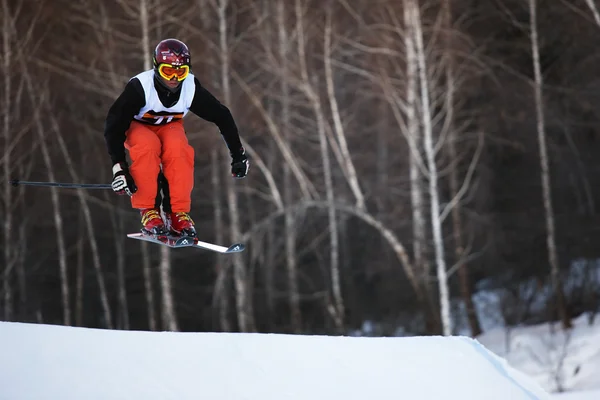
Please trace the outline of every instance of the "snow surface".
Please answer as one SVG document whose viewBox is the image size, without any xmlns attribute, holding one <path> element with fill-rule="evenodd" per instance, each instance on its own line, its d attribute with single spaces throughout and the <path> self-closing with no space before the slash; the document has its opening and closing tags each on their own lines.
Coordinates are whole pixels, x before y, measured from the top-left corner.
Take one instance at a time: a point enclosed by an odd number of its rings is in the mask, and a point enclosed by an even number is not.
<svg viewBox="0 0 600 400">
<path fill-rule="evenodd" d="M 403 337 L 387 338 L 311 336 L 267 334 L 145 332 L 106 330 L 35 324 L 0 322 L 0 400 L 67 399 L 196 399 L 309 400 L 424 399 L 488 400 L 553 399 L 533 379 L 518 371 L 475 340 L 465 337 Z M 582 400 L 564 397 L 568 400 Z"/>
<path fill-rule="evenodd" d="M 569 392 L 558 394 L 554 394 L 552 397 L 553 400 L 596 400 L 600 399 L 600 390 L 594 390 L 590 391 L 585 391 Z"/>
<path fill-rule="evenodd" d="M 591 319 L 589 314 L 584 314 L 573 320 L 573 329 L 569 331 L 562 330 L 559 324 L 552 325 L 547 323 L 533 326 L 526 326 L 509 329 L 499 328 L 490 330 L 477 338 L 488 349 L 504 359 L 513 367 L 533 378 L 546 391 L 552 393 L 562 390 L 569 391 L 598 390 L 595 400 L 600 400 L 600 314 Z"/>
</svg>

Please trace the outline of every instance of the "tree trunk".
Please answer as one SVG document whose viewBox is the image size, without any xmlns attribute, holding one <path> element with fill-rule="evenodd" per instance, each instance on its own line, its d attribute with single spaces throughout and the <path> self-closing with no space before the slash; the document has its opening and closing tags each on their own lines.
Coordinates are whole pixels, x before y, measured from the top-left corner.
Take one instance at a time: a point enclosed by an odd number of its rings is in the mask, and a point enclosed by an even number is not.
<svg viewBox="0 0 600 400">
<path fill-rule="evenodd" d="M 11 270 L 13 267 L 13 258 L 11 240 L 11 233 L 13 230 L 12 194 L 14 190 L 10 184 L 12 163 L 11 162 L 11 147 L 8 145 L 11 141 L 12 136 L 10 131 L 11 127 L 11 94 L 12 88 L 11 84 L 13 76 L 10 72 L 11 64 L 11 53 L 12 51 L 10 41 L 12 35 L 11 22 L 11 14 L 6 0 L 2 0 L 2 28 L 3 46 L 2 50 L 3 80 L 3 133 L 4 144 L 3 163 L 3 203 L 4 207 L 3 214 L 3 246 L 4 258 L 3 281 L 4 307 L 3 320 L 10 321 L 13 316 L 13 295 L 11 283 Z"/>
<path fill-rule="evenodd" d="M 158 326 L 155 310 L 155 305 L 151 261 L 149 254 L 149 245 L 146 241 L 141 241 L 140 246 L 142 266 L 142 271 L 144 279 L 144 286 L 148 315 L 148 326 L 150 331 L 156 331 Z"/>
<path fill-rule="evenodd" d="M 452 11 L 449 1 L 444 4 L 446 23 L 446 28 L 449 33 L 446 37 L 447 48 L 446 49 L 446 91 L 445 100 L 446 126 L 449 131 L 448 140 L 449 161 L 452 165 L 450 169 L 450 191 L 453 198 L 459 196 L 458 159 L 456 144 L 458 137 L 455 127 L 455 120 L 454 105 L 456 89 L 455 84 L 452 39 Z M 473 300 L 470 280 L 466 262 L 464 261 L 465 251 L 463 240 L 461 213 L 461 203 L 459 200 L 452 209 L 452 217 L 453 235 L 456 259 L 459 264 L 458 269 L 459 284 L 471 332 L 471 336 L 474 337 L 481 335 L 481 328 Z"/>
<path fill-rule="evenodd" d="M 556 298 L 557 306 L 557 310 L 564 329 L 568 329 L 572 327 L 571 320 L 566 307 L 566 303 L 559 274 L 559 263 L 556 246 L 554 214 L 551 193 L 551 187 L 549 165 L 547 150 L 544 115 L 542 87 L 543 85 L 539 55 L 539 47 L 537 27 L 537 19 L 536 0 L 529 0 L 532 56 L 535 81 L 534 88 L 538 139 L 540 155 L 540 162 L 543 198 L 547 234 L 546 238 L 548 255 L 551 271 L 551 278 Z"/>
<path fill-rule="evenodd" d="M 63 324 L 68 326 L 71 325 L 71 317 L 70 296 L 68 274 L 67 255 L 64 236 L 63 221 L 58 191 L 57 187 L 50 187 L 50 196 L 53 208 L 53 216 L 56 233 L 56 238 L 58 254 L 59 270 L 63 316 Z M 54 169 L 46 141 L 46 133 L 42 124 L 40 118 L 36 118 L 36 128 L 41 146 L 42 155 L 47 172 L 49 181 L 56 181 Z M 31 81 L 27 75 L 27 84 L 31 100 L 35 102 L 35 92 Z"/>
<path fill-rule="evenodd" d="M 170 331 L 179 331 L 176 314 L 173 295 L 171 271 L 170 249 L 165 246 L 160 246 L 160 256 L 159 271 L 162 293 L 162 317 L 163 329 Z"/>
<path fill-rule="evenodd" d="M 341 166 L 356 200 L 356 206 L 360 209 L 364 209 L 365 205 L 365 200 L 359 182 L 355 167 L 349 150 L 336 96 L 335 89 L 334 75 L 332 65 L 332 48 L 331 37 L 332 39 L 331 3 L 328 3 L 326 14 L 327 19 L 324 31 L 324 62 L 326 85 L 328 98 L 334 125 L 334 130 L 340 149 L 342 156 L 343 163 Z"/>
<path fill-rule="evenodd" d="M 231 326 L 229 322 L 229 299 L 228 284 L 230 280 L 228 264 L 225 264 L 222 259 L 218 258 L 215 265 L 217 275 L 214 286 L 213 295 L 213 307 L 219 311 L 219 322 L 221 330 L 225 332 L 231 331 Z M 215 224 L 215 237 L 217 243 L 223 243 L 224 239 L 223 212 L 221 202 L 221 187 L 222 185 L 219 173 L 221 170 L 219 163 L 219 151 L 213 150 L 211 153 L 211 169 L 213 189 L 213 204 Z"/>
<path fill-rule="evenodd" d="M 409 6 L 412 12 L 415 31 L 416 46 L 421 93 L 422 119 L 424 134 L 424 147 L 429 178 L 429 186 L 431 221 L 434 248 L 440 297 L 441 318 L 443 334 L 447 336 L 452 334 L 452 326 L 450 306 L 450 298 L 443 240 L 438 185 L 438 169 L 436 161 L 436 152 L 434 144 L 430 98 L 429 83 L 427 73 L 426 55 L 423 40 L 422 23 L 419 6 L 416 1 L 412 1 Z"/>
<path fill-rule="evenodd" d="M 407 140 L 412 141 L 409 152 L 410 185 L 411 197 L 411 205 L 413 224 L 413 249 L 414 265 L 418 269 L 420 278 L 427 304 L 426 328 L 428 332 L 437 333 L 441 331 L 439 312 L 434 305 L 430 279 L 431 264 L 428 259 L 426 249 L 427 241 L 425 209 L 426 205 L 424 193 L 424 179 L 421 167 L 422 158 L 421 153 L 423 145 L 423 135 L 420 129 L 417 113 L 417 97 L 419 77 L 418 72 L 419 65 L 415 45 L 416 38 L 414 25 L 416 21 L 412 20 L 411 6 L 407 4 L 404 9 L 404 21 L 406 32 L 404 36 L 406 52 L 407 77 L 406 100 L 406 116 Z"/>
<path fill-rule="evenodd" d="M 101 307 L 103 312 L 104 324 L 106 328 L 113 329 L 113 321 L 105 283 L 104 275 L 98 247 L 98 242 L 96 238 L 96 232 L 93 223 L 92 215 L 84 189 L 75 189 L 83 214 L 87 231 L 88 240 L 90 244 L 92 260 L 97 279 L 99 290 Z M 55 134 L 70 175 L 75 182 L 79 181 L 77 170 L 68 151 L 63 137 L 61 133 L 62 131 L 55 119 L 51 119 L 52 128 Z"/>
<path fill-rule="evenodd" d="M 19 249 L 15 258 L 17 278 L 19 287 L 19 308 L 20 320 L 29 320 L 27 289 L 27 278 L 25 264 L 29 241 L 27 239 L 28 236 L 27 231 L 28 226 L 24 224 L 20 224 L 18 230 Z"/>
<path fill-rule="evenodd" d="M 144 64 L 144 69 L 146 70 L 152 67 L 150 55 L 150 32 L 149 25 L 150 25 L 148 9 L 148 0 L 140 0 L 139 7 L 139 16 L 141 29 L 140 46 L 142 51 Z M 157 24 L 158 26 L 161 24 Z"/>
<path fill-rule="evenodd" d="M 125 282 L 125 255 L 123 239 L 124 235 L 122 221 L 119 216 L 115 217 L 113 212 L 113 224 L 115 244 L 117 275 L 118 305 L 118 328 L 125 330 L 129 330 L 129 316 L 127 300 L 127 292 Z"/>
<path fill-rule="evenodd" d="M 313 88 L 306 63 L 304 28 L 304 18 L 302 12 L 302 7 L 301 0 L 296 0 L 295 5 L 295 10 L 297 22 L 298 50 L 299 62 L 303 81 L 302 87 L 312 106 L 317 122 L 317 130 L 319 139 L 327 202 L 328 202 L 328 223 L 330 238 L 330 267 L 331 281 L 333 296 L 333 308 L 330 312 L 335 324 L 336 328 L 339 332 L 343 331 L 345 310 L 342 293 L 339 264 L 339 238 L 331 166 L 325 122 L 321 104 L 318 95 Z"/>
<path fill-rule="evenodd" d="M 83 320 L 84 298 L 83 300 L 84 292 L 83 288 L 84 286 L 84 239 L 84 220 L 82 216 L 82 212 L 81 209 L 78 213 L 78 232 L 77 251 L 76 284 L 76 295 L 75 299 L 76 303 L 75 308 L 75 325 L 80 327 L 84 324 Z"/>
<path fill-rule="evenodd" d="M 302 331 L 302 317 L 300 307 L 300 297 L 298 283 L 295 219 L 295 215 L 292 210 L 287 209 L 284 219 L 285 223 L 285 244 L 286 264 L 288 291 L 292 331 L 298 333 Z M 279 49 L 279 55 L 281 64 L 282 72 L 280 87 L 282 99 L 282 106 L 281 115 L 283 135 L 286 142 L 291 146 L 290 124 L 290 90 L 288 80 L 288 62 L 289 50 L 288 42 L 287 25 L 285 21 L 285 2 L 277 2 L 277 10 Z M 284 201 L 286 206 L 291 205 L 293 200 L 293 194 L 291 182 L 291 172 L 290 167 L 287 163 L 283 163 L 283 169 Z"/>
<path fill-rule="evenodd" d="M 239 329 L 243 332 L 251 332 L 255 330 L 253 316 L 252 298 L 249 294 L 248 281 L 246 267 L 241 254 L 237 253 L 232 255 L 232 259 L 234 266 L 234 284 L 236 292 L 236 307 Z M 229 41 L 227 29 L 228 25 L 227 20 L 227 16 L 228 0 L 219 0 L 218 7 L 219 39 L 219 51 L 221 66 L 221 81 L 224 100 L 225 104 L 230 105 L 232 97 L 230 88 Z M 231 240 L 235 241 L 239 239 L 241 235 L 239 211 L 237 198 L 234 184 L 232 179 L 226 179 L 227 200 L 230 217 L 230 234 Z M 224 152 L 229 156 L 228 152 Z"/>
</svg>

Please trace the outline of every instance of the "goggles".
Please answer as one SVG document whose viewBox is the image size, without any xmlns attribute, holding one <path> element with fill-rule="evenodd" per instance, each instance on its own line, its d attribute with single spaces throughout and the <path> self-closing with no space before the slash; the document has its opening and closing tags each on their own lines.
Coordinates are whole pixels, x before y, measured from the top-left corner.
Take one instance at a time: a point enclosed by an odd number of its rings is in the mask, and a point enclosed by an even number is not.
<svg viewBox="0 0 600 400">
<path fill-rule="evenodd" d="M 171 80 L 172 78 L 176 77 L 178 81 L 182 81 L 188 76 L 189 72 L 189 66 L 187 65 L 178 66 L 174 66 L 170 64 L 163 64 L 165 63 L 159 65 L 158 70 L 160 76 L 167 80 Z"/>
</svg>

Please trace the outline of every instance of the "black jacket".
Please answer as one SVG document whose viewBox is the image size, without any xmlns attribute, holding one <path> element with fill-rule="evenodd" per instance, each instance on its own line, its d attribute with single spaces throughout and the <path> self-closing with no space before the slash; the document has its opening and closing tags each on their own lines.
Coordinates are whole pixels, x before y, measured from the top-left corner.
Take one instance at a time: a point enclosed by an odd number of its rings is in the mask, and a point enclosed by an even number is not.
<svg viewBox="0 0 600 400">
<path fill-rule="evenodd" d="M 105 122 L 104 135 L 109 154 L 113 165 L 120 162 L 126 162 L 124 142 L 126 138 L 126 133 L 134 117 L 145 104 L 145 97 L 141 83 L 136 77 L 128 82 L 123 91 L 110 108 Z M 195 94 L 189 110 L 201 118 L 217 125 L 228 147 L 233 158 L 241 152 L 242 146 L 236 124 L 229 109 L 218 101 L 207 89 L 202 86 L 196 77 L 194 77 L 195 89 Z M 161 102 L 166 107 L 172 106 L 179 100 L 181 85 L 177 91 L 172 92 L 158 82 L 159 78 L 155 77 L 154 84 Z"/>
</svg>

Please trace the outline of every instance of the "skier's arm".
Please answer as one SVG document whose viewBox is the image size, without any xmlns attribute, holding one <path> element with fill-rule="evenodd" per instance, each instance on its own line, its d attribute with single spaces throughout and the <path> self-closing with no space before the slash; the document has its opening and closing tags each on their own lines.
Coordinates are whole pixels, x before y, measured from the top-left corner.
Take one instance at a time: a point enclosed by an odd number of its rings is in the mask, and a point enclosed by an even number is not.
<svg viewBox="0 0 600 400">
<path fill-rule="evenodd" d="M 241 142 L 235 121 L 229 109 L 217 99 L 205 88 L 201 84 L 196 77 L 194 77 L 195 85 L 195 95 L 189 110 L 204 120 L 214 123 L 219 129 L 226 143 L 231 155 L 234 159 L 242 155 L 244 151 Z"/>
<path fill-rule="evenodd" d="M 108 151 L 113 165 L 120 163 L 126 163 L 126 157 L 124 144 L 126 139 L 126 133 L 133 118 L 145 104 L 145 96 L 140 82 L 137 78 L 133 78 L 128 82 L 123 91 L 110 108 L 106 118 L 104 130 L 104 135 Z"/>
</svg>

